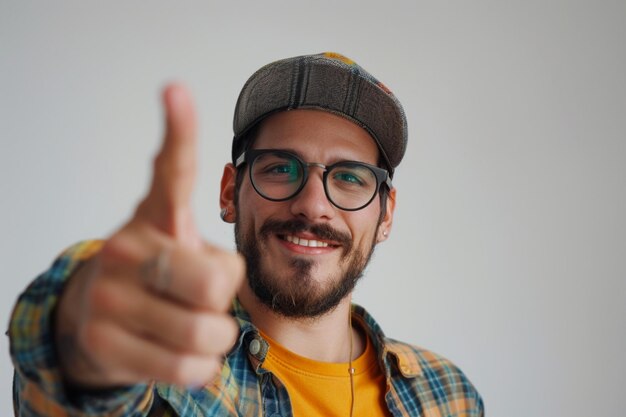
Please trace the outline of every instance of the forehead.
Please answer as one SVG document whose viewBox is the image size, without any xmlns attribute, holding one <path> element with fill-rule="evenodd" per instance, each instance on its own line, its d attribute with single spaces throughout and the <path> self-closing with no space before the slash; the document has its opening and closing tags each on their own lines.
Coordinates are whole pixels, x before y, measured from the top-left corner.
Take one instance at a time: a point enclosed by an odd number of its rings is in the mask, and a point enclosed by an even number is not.
<svg viewBox="0 0 626 417">
<path fill-rule="evenodd" d="M 270 116 L 262 122 L 257 133 L 253 148 L 260 149 L 284 149 L 294 151 L 309 161 L 325 163 L 330 163 L 340 160 L 354 160 L 377 164 L 379 156 L 379 150 L 374 140 L 368 132 L 353 122 L 345 118 L 325 111 L 304 109 L 283 111 Z"/>
</svg>

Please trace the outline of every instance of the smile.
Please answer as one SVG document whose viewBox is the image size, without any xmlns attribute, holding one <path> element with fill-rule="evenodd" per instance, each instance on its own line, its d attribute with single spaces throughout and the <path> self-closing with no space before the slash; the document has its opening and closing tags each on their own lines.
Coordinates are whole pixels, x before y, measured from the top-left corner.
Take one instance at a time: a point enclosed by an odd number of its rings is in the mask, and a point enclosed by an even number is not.
<svg viewBox="0 0 626 417">
<path fill-rule="evenodd" d="M 326 242 L 320 241 L 312 239 L 308 239 L 300 238 L 296 236 L 292 235 L 285 235 L 281 237 L 287 241 L 294 244 L 301 246 L 308 247 L 327 247 L 330 245 Z"/>
</svg>

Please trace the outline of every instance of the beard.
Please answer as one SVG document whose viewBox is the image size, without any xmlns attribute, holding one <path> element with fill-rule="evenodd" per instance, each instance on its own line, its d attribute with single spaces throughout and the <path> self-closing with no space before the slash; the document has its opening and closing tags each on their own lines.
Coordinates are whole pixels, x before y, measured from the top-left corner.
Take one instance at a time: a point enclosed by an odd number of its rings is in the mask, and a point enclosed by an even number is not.
<svg viewBox="0 0 626 417">
<path fill-rule="evenodd" d="M 372 256 L 376 242 L 375 237 L 365 250 L 356 249 L 350 236 L 325 224 L 310 224 L 300 220 L 281 221 L 269 220 L 262 225 L 257 238 L 252 227 L 246 231 L 241 230 L 241 223 L 237 220 L 235 225 L 235 238 L 238 251 L 245 257 L 247 266 L 247 277 L 250 287 L 258 299 L 273 312 L 288 318 L 316 318 L 333 310 L 354 288 Z M 333 275 L 329 275 L 324 282 L 317 281 L 312 275 L 313 269 L 317 266 L 315 261 L 295 256 L 289 262 L 288 271 L 271 270 L 271 265 L 263 265 L 262 246 L 267 247 L 268 240 L 272 234 L 282 236 L 305 231 L 312 233 L 321 239 L 329 240 L 341 244 L 342 252 L 338 267 L 343 267 L 343 271 L 339 270 Z M 289 275 L 281 280 L 278 275 Z M 241 218 L 237 212 L 237 219 Z"/>
</svg>

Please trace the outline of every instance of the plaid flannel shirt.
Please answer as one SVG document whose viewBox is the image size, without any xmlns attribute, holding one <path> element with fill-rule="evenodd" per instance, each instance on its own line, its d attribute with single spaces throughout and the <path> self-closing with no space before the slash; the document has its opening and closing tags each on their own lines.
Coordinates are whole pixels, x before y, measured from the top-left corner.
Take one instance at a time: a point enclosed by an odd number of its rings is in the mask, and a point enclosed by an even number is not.
<svg viewBox="0 0 626 417">
<path fill-rule="evenodd" d="M 57 417 L 66 416 L 91 417 L 100 416 L 119 417 L 142 416 L 160 417 L 173 416 L 197 417 L 206 416 L 291 416 L 292 412 L 288 394 L 283 385 L 262 365 L 269 346 L 250 321 L 248 315 L 236 299 L 233 304 L 233 314 L 240 326 L 241 332 L 237 343 L 225 359 L 221 374 L 211 383 L 199 388 L 188 388 L 159 383 L 152 383 L 95 392 L 69 393 L 63 383 L 53 342 L 52 313 L 65 281 L 84 261 L 94 255 L 102 244 L 98 241 L 86 241 L 73 246 L 60 255 L 49 270 L 38 277 L 19 298 L 13 313 L 9 329 L 11 353 L 15 368 L 14 393 L 14 406 L 16 415 Z M 387 381 L 386 403 L 392 416 L 484 416 L 484 409 L 481 397 L 463 373 L 449 361 L 429 351 L 386 338 L 376 322 L 361 306 L 353 305 L 353 320 L 358 320 L 367 331 L 376 350 Z M 249 347 L 253 340 L 259 341 L 251 351 Z"/>
</svg>

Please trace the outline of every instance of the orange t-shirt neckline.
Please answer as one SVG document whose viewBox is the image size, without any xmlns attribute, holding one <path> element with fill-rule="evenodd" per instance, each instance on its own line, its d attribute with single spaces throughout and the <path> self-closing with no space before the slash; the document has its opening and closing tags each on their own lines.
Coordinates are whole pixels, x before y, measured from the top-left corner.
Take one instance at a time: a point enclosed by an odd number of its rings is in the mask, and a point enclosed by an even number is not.
<svg viewBox="0 0 626 417">
<path fill-rule="evenodd" d="M 298 417 L 331 416 L 350 416 L 351 390 L 349 370 L 349 363 L 337 363 L 317 361 L 299 355 L 289 350 L 261 332 L 261 336 L 267 341 L 270 346 L 262 367 L 271 371 L 286 388 L 291 402 L 294 416 Z M 366 348 L 362 355 L 352 361 L 352 367 L 356 370 L 353 376 L 355 391 L 355 405 L 354 416 L 366 415 L 371 416 L 389 416 L 384 398 L 386 387 L 385 377 L 378 363 L 377 356 L 369 337 L 367 337 Z"/>
</svg>

